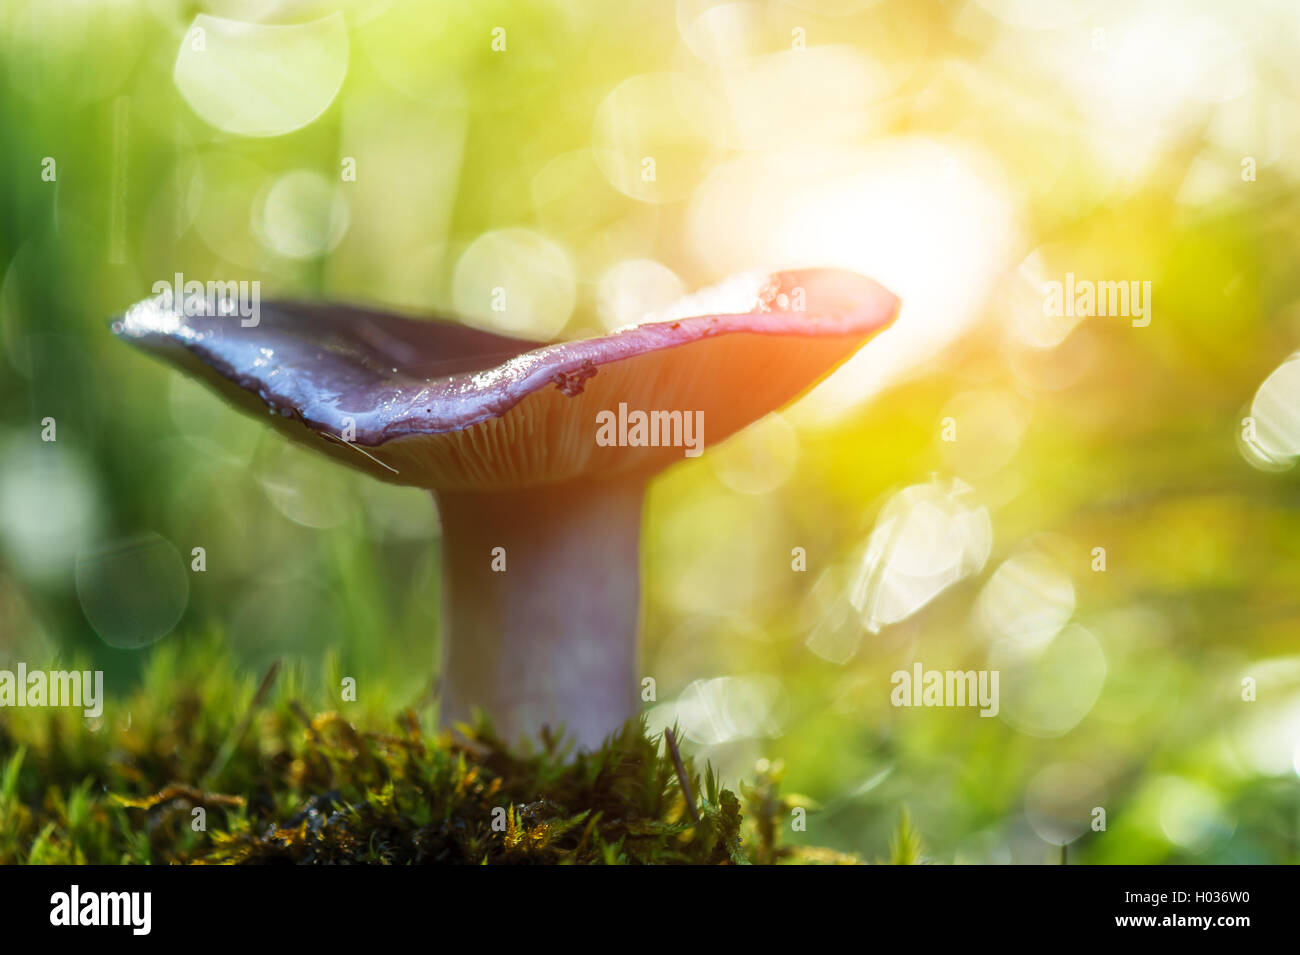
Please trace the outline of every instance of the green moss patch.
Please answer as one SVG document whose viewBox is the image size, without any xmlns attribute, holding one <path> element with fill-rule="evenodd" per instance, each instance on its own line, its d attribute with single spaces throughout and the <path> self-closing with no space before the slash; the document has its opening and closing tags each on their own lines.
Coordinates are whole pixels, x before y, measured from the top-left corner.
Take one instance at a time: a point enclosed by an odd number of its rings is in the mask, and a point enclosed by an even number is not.
<svg viewBox="0 0 1300 955">
<path fill-rule="evenodd" d="M 544 729 L 528 752 L 507 748 L 485 722 L 454 735 L 427 732 L 416 709 L 402 709 L 395 719 L 326 711 L 311 716 L 294 695 L 294 677 L 277 680 L 278 667 L 258 680 L 234 678 L 219 652 L 200 648 L 185 655 L 160 649 L 141 686 L 127 698 L 109 702 L 101 721 L 87 721 L 77 712 L 48 709 L 9 710 L 0 724 L 0 863 L 548 864 L 727 864 L 858 861 L 835 852 L 782 844 L 793 810 L 808 801 L 779 793 L 780 768 L 764 765 L 735 793 L 680 752 L 672 732 L 651 736 L 639 722 L 624 727 L 594 753 L 578 753 Z M 916 847 L 906 840 L 898 861 L 915 861 Z"/>
</svg>

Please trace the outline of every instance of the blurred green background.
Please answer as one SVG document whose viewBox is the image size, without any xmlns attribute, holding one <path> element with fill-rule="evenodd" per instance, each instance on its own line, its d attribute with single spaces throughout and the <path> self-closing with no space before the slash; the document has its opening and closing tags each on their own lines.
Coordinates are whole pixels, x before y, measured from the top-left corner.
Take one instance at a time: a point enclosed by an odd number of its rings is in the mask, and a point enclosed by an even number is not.
<svg viewBox="0 0 1300 955">
<path fill-rule="evenodd" d="M 785 762 L 785 785 L 821 804 L 793 839 L 879 857 L 905 804 L 935 861 L 1004 862 L 1097 862 L 1300 862 L 1300 498 L 1292 465 L 1300 452 L 1299 273 L 1300 19 L 1289 2 L 1119 3 L 1108 0 L 511 2 L 9 1 L 0 8 L 0 667 L 90 660 L 121 693 L 156 651 L 215 633 L 253 678 L 279 657 L 305 672 L 304 696 L 347 712 L 393 712 L 425 694 L 437 660 L 438 518 L 427 496 L 329 467 L 109 336 L 106 320 L 171 278 L 260 281 L 262 295 L 357 301 L 461 319 L 539 338 L 597 335 L 742 269 L 836 264 L 869 273 L 904 298 L 900 322 L 806 399 L 657 480 L 646 511 L 643 671 L 658 682 L 651 726 L 680 722 L 690 746 L 735 781 L 762 759 Z M 1001 712 L 890 706 L 890 674 L 917 661 L 929 669 L 999 669 Z M 1150 323 L 1045 315 L 1045 284 L 1070 274 L 1082 280 L 1151 282 Z M 516 303 L 507 321 L 487 304 L 503 274 Z M 327 673 L 356 677 L 362 701 L 341 704 Z"/>
</svg>

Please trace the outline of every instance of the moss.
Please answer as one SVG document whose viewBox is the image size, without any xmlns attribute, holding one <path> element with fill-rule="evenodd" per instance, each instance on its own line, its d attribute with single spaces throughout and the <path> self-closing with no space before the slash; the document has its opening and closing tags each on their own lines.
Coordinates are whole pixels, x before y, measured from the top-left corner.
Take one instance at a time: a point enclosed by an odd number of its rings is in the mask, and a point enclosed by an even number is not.
<svg viewBox="0 0 1300 955">
<path fill-rule="evenodd" d="M 142 685 L 127 698 L 110 702 L 99 722 L 65 710 L 10 710 L 0 728 L 0 863 L 591 864 L 726 864 L 858 861 L 831 851 L 784 846 L 778 836 L 803 800 L 779 794 L 780 768 L 763 764 L 739 795 L 721 785 L 709 766 L 701 774 L 680 751 L 671 732 L 651 737 L 640 722 L 626 725 L 594 753 L 577 753 L 545 729 L 532 747 L 520 752 L 503 745 L 486 723 L 461 728 L 461 735 L 426 733 L 416 710 L 406 709 L 386 726 L 366 712 L 309 715 L 271 668 L 259 683 L 234 677 L 219 652 L 201 645 L 186 652 L 159 650 Z"/>
</svg>

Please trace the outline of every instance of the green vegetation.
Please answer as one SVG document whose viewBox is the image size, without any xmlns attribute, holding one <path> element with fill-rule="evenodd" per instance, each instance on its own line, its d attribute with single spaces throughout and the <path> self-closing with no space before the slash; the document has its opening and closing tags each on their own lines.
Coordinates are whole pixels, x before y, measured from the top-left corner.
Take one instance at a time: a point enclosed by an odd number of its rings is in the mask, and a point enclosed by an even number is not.
<svg viewBox="0 0 1300 955">
<path fill-rule="evenodd" d="M 280 686 L 274 666 L 258 685 L 231 677 L 229 662 L 206 646 L 185 656 L 160 650 L 136 693 L 109 705 L 102 720 L 86 720 L 76 710 L 19 710 L 0 736 L 0 864 L 228 863 L 369 864 L 745 864 L 856 862 L 855 858 L 828 850 L 797 848 L 780 843 L 793 811 L 808 801 L 778 794 L 779 767 L 764 766 L 739 795 L 721 786 L 711 767 L 699 773 L 669 737 L 647 737 L 642 726 L 629 724 L 596 753 L 576 753 L 546 730 L 531 753 L 511 753 L 485 724 L 469 729 L 462 740 L 424 734 L 417 711 L 408 708 L 386 727 L 361 728 L 336 711 L 312 716 Z M 901 861 L 919 862 L 918 847 L 905 822 L 893 854 Z"/>
<path fill-rule="evenodd" d="M 468 828 L 440 846 L 468 857 L 490 844 L 490 808 L 515 806 L 515 834 L 544 829 L 550 852 L 710 859 L 733 825 L 720 791 L 737 793 L 742 854 L 757 862 L 820 845 L 867 860 L 915 852 L 897 825 L 906 805 L 931 862 L 1058 862 L 1108 864 L 1300 863 L 1300 389 L 1255 405 L 1262 386 L 1300 345 L 1300 73 L 1285 3 L 1153 10 L 1132 4 L 1066 21 L 1064 3 L 569 3 L 547 0 L 346 2 L 346 68 L 337 89 L 330 51 L 301 60 L 276 38 L 273 70 L 204 85 L 201 69 L 251 63 L 214 29 L 177 84 L 176 65 L 201 4 L 0 2 L 0 668 L 87 665 L 103 671 L 109 699 L 98 727 L 71 711 L 0 710 L 0 861 L 150 861 L 352 852 L 420 858 L 411 834 L 454 813 Z M 426 493 L 381 483 L 289 446 L 277 433 L 112 338 L 106 322 L 162 281 L 260 281 L 262 299 L 326 299 L 447 316 L 475 303 L 488 322 L 498 267 L 477 266 L 485 237 L 521 228 L 565 250 L 574 294 L 564 339 L 637 318 L 608 312 L 622 267 L 694 290 L 758 263 L 849 264 L 898 291 L 920 358 L 903 378 L 869 363 L 795 411 L 712 446 L 650 486 L 644 524 L 641 653 L 649 736 L 680 724 L 682 760 L 711 765 L 720 783 L 692 779 L 703 822 L 685 817 L 675 768 L 635 735 L 583 766 L 557 748 L 516 759 L 483 738 L 459 749 L 432 739 L 441 601 L 437 511 Z M 891 706 L 891 675 L 920 661 L 927 670 L 1001 670 L 1000 712 Z M 1044 284 L 1149 280 L 1150 323 L 1044 315 Z M 968 486 L 947 511 L 933 492 L 897 512 L 915 528 L 872 563 L 870 542 L 891 502 L 929 480 Z M 956 509 L 987 512 L 989 554 L 977 572 L 934 592 L 964 562 Z M 864 627 L 863 593 L 888 572 L 906 600 L 877 631 Z M 242 106 L 279 104 L 283 121 L 320 116 L 276 137 L 239 134 Z M 554 306 L 556 277 L 510 267 L 539 305 Z M 821 805 L 798 832 L 775 779 Z M 340 6 L 313 2 L 259 6 L 304 23 Z M 1024 28 L 996 14 L 1040 8 L 1051 29 Z M 629 786 L 589 804 L 600 766 Z M 965 320 L 965 335 L 942 348 L 925 337 Z M 263 701 L 251 702 L 273 660 L 284 664 Z M 635 818 L 681 831 L 629 836 Z M 642 180 L 643 158 L 655 156 L 659 196 Z M 272 824 L 308 828 L 291 839 L 264 838 Z M 340 677 L 356 679 L 357 703 L 338 700 Z M 192 832 L 192 808 L 206 809 L 207 832 Z M 131 806 L 181 785 L 152 809 Z"/>
</svg>

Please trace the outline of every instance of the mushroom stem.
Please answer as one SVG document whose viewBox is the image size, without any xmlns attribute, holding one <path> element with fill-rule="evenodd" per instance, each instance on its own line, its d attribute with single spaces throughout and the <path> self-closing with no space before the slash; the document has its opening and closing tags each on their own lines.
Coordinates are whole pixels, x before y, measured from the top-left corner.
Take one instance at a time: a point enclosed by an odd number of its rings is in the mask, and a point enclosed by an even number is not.
<svg viewBox="0 0 1300 955">
<path fill-rule="evenodd" d="M 639 606 L 639 534 L 645 482 L 640 476 L 599 482 L 579 482 L 507 492 L 435 492 L 443 527 L 441 719 L 444 726 L 469 720 L 477 707 L 486 712 L 499 736 L 512 744 L 537 733 L 543 725 L 564 730 L 583 749 L 592 749 L 634 714 Z"/>
</svg>

